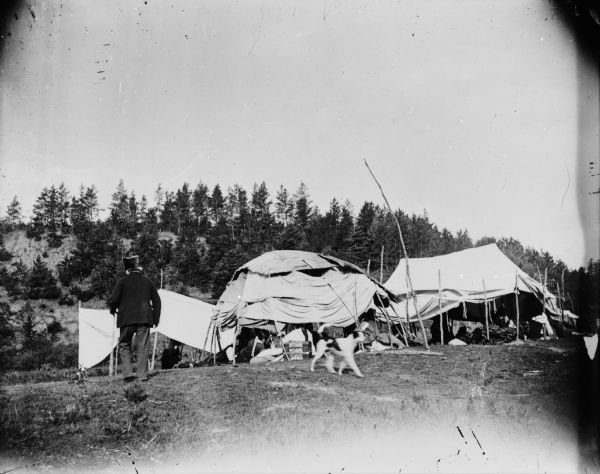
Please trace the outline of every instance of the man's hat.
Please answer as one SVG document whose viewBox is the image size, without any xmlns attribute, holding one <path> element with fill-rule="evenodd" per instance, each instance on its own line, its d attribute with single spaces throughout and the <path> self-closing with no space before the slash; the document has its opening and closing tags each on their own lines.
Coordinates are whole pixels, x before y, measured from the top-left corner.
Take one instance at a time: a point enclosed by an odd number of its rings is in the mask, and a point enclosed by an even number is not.
<svg viewBox="0 0 600 474">
<path fill-rule="evenodd" d="M 139 257 L 136 255 L 130 252 L 129 252 L 123 257 L 123 262 L 125 270 L 134 269 L 138 267 L 139 265 Z"/>
</svg>

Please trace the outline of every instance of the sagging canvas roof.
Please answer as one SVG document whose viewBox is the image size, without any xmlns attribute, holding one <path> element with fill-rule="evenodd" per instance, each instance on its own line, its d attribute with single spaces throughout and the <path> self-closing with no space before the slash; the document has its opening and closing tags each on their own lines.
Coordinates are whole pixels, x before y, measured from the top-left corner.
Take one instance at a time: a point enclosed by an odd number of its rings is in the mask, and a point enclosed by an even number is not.
<svg viewBox="0 0 600 474">
<path fill-rule="evenodd" d="M 217 311 L 215 319 L 219 327 L 233 327 L 238 320 L 241 326 L 253 326 L 260 322 L 273 321 L 280 323 L 302 324 L 311 322 L 328 323 L 339 326 L 347 326 L 355 322 L 357 317 L 371 306 L 375 293 L 394 299 L 396 298 L 381 285 L 363 273 L 361 269 L 351 263 L 332 257 L 310 252 L 286 250 L 280 250 L 266 253 L 238 268 L 216 306 Z"/>
<path fill-rule="evenodd" d="M 542 302 L 544 293 L 543 285 L 523 271 L 507 257 L 502 252 L 495 243 L 487 245 L 438 256 L 425 258 L 412 258 L 409 263 L 411 279 L 421 317 L 428 318 L 457 307 L 463 302 L 480 303 L 517 291 L 531 293 Z M 406 260 L 402 259 L 394 272 L 385 284 L 388 289 L 397 295 L 407 295 L 409 291 L 406 270 Z M 546 306 L 545 311 L 552 317 L 557 317 L 560 313 L 554 295 L 545 290 Z M 407 309 L 405 304 L 395 306 L 401 314 L 413 320 L 416 316 L 412 301 Z M 441 311 L 440 306 L 439 290 L 440 282 L 442 291 L 441 296 Z"/>
</svg>

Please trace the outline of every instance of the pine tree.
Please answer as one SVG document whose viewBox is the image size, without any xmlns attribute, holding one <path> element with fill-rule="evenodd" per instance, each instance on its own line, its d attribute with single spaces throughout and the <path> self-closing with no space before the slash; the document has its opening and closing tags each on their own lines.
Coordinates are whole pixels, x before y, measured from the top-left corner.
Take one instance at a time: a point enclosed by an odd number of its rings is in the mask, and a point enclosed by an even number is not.
<svg viewBox="0 0 600 474">
<path fill-rule="evenodd" d="M 312 212 L 310 199 L 307 186 L 302 181 L 293 198 L 295 210 L 294 211 L 294 224 L 299 228 L 301 232 L 305 232 L 308 227 L 308 223 Z"/>
<path fill-rule="evenodd" d="M 164 231 L 171 232 L 177 232 L 177 206 L 175 196 L 173 192 L 166 191 L 163 206 L 160 215 L 160 229 Z"/>
<path fill-rule="evenodd" d="M 139 208 L 136 197 L 134 192 L 132 191 L 128 199 L 128 209 L 126 231 L 126 236 L 131 238 L 135 238 L 137 234 L 139 227 Z"/>
<path fill-rule="evenodd" d="M 352 214 L 352 208 L 350 203 L 347 199 L 341 209 L 340 216 L 334 240 L 334 249 L 337 254 L 343 258 L 349 259 L 352 255 L 350 250 L 353 246 L 354 222 Z"/>
<path fill-rule="evenodd" d="M 60 291 L 56 285 L 56 280 L 47 266 L 38 254 L 30 273 L 27 284 L 27 296 L 31 299 L 39 299 L 41 298 L 56 299 L 60 297 Z"/>
<path fill-rule="evenodd" d="M 225 214 L 224 209 L 225 201 L 220 187 L 217 183 L 213 189 L 209 202 L 210 216 L 212 220 L 215 224 L 220 220 L 225 218 Z"/>
<path fill-rule="evenodd" d="M 112 199 L 110 207 L 110 219 L 115 235 L 127 235 L 129 219 L 129 202 L 126 189 L 123 180 L 121 179 L 118 184 L 116 190 L 112 195 Z"/>
<path fill-rule="evenodd" d="M 26 286 L 29 276 L 29 270 L 28 268 L 21 259 L 11 264 L 11 268 L 8 272 L 4 286 L 5 286 L 9 296 L 19 296 L 26 293 Z"/>
<path fill-rule="evenodd" d="M 212 298 L 219 298 L 225 289 L 227 284 L 230 280 L 235 270 L 251 259 L 251 255 L 244 251 L 238 245 L 225 253 L 215 266 L 213 274 L 214 276 L 212 292 Z"/>
<path fill-rule="evenodd" d="M 7 218 L 9 225 L 13 228 L 15 228 L 21 224 L 22 224 L 22 211 L 20 202 L 18 200 L 17 196 L 14 196 L 13 200 L 8 204 L 7 209 Z"/>
<path fill-rule="evenodd" d="M 294 205 L 293 201 L 288 192 L 281 184 L 276 196 L 275 209 L 275 214 L 277 221 L 283 225 L 283 227 L 287 227 L 289 223 L 292 216 Z"/>
<path fill-rule="evenodd" d="M 159 216 L 163 206 L 164 198 L 164 191 L 160 183 L 159 183 L 156 190 L 155 191 L 154 196 L 156 215 Z"/>
<path fill-rule="evenodd" d="M 209 217 L 209 197 L 208 188 L 204 183 L 200 182 L 194 191 L 192 197 L 192 214 L 194 218 L 196 226 L 196 235 L 205 235 L 208 231 L 210 226 Z"/>
<path fill-rule="evenodd" d="M 250 202 L 250 216 L 251 220 L 250 225 L 252 240 L 258 248 L 267 248 L 271 241 L 271 234 L 273 219 L 270 209 L 271 203 L 269 199 L 269 194 L 264 180 L 260 185 L 254 184 Z"/>
<path fill-rule="evenodd" d="M 455 242 L 455 251 L 458 251 L 474 247 L 467 230 L 464 230 L 459 230 L 456 235 Z"/>
<path fill-rule="evenodd" d="M 30 302 L 28 300 L 17 314 L 17 318 L 20 323 L 23 336 L 23 345 L 26 349 L 33 348 L 39 336 L 35 330 L 36 323 L 34 310 Z"/>
<path fill-rule="evenodd" d="M 188 237 L 192 236 L 195 230 L 194 225 L 193 218 L 191 210 L 192 206 L 192 194 L 189 188 L 188 183 L 184 183 L 181 189 L 178 190 L 176 194 L 176 211 L 177 233 L 179 236 L 184 235 Z"/>
<path fill-rule="evenodd" d="M 294 236 L 295 248 L 302 250 L 309 250 L 314 247 L 311 243 L 311 218 L 314 214 L 318 214 L 318 210 L 313 210 L 312 208 L 307 186 L 302 181 L 292 199 L 293 209 L 290 226 L 292 231 L 287 235 Z"/>
<path fill-rule="evenodd" d="M 69 214 L 70 202 L 69 193 L 64 184 L 62 182 L 56 191 L 56 203 L 57 211 L 56 209 L 57 219 L 57 227 L 61 232 L 67 230 L 69 226 Z"/>
</svg>

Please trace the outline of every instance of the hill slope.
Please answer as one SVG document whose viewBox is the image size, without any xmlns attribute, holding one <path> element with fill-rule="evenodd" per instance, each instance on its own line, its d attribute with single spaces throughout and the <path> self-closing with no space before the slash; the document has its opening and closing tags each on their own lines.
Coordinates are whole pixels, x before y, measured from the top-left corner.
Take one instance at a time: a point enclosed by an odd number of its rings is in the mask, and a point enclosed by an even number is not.
<svg viewBox="0 0 600 474">
<path fill-rule="evenodd" d="M 363 380 L 349 374 L 331 375 L 319 364 L 315 373 L 308 372 L 308 362 L 287 362 L 267 366 L 245 365 L 173 370 L 160 373 L 144 385 L 127 385 L 118 379 L 94 378 L 81 385 L 66 382 L 7 387 L 0 408 L 2 424 L 0 443 L 4 471 L 20 466 L 36 469 L 63 469 L 68 471 L 130 469 L 142 472 L 170 472 L 177 470 L 197 472 L 510 472 L 582 472 L 581 462 L 591 462 L 588 451 L 577 451 L 586 434 L 579 423 L 578 392 L 582 374 L 580 341 L 564 341 L 528 343 L 522 346 L 499 345 L 495 346 L 434 347 L 440 355 L 405 351 L 359 354 L 358 362 L 366 376 Z"/>
</svg>

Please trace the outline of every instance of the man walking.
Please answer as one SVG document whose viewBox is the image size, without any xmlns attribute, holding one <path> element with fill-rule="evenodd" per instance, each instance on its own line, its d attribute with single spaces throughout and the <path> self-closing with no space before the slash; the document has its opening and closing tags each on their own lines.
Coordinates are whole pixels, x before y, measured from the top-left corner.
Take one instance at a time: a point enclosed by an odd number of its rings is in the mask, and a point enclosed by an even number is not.
<svg viewBox="0 0 600 474">
<path fill-rule="evenodd" d="M 142 381 L 148 381 L 148 370 L 149 336 L 150 328 L 159 325 L 161 306 L 161 301 L 157 291 L 151 280 L 142 274 L 142 270 L 139 266 L 138 256 L 129 254 L 123 259 L 126 275 L 118 280 L 112 292 L 109 302 L 110 312 L 113 316 L 117 313 L 117 326 L 120 330 L 119 351 L 121 355 L 124 380 L 128 382 L 137 378 L 133 375 L 131 358 L 132 348 L 132 340 L 135 333 L 135 343 L 137 355 L 137 377 Z"/>
</svg>

